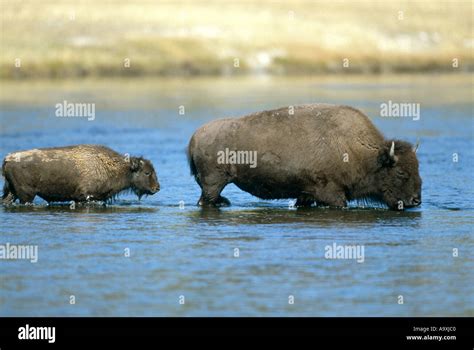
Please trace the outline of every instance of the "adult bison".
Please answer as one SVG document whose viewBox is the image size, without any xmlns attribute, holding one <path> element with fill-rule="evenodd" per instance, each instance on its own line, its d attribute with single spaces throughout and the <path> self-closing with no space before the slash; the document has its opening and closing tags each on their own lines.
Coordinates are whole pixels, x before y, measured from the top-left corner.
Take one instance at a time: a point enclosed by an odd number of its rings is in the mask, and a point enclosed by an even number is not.
<svg viewBox="0 0 474 350">
<path fill-rule="evenodd" d="M 396 140 L 386 140 L 363 113 L 351 107 L 326 104 L 311 104 L 260 112 L 241 117 L 215 120 L 199 128 L 191 138 L 188 148 L 188 155 L 191 171 L 202 190 L 199 205 L 224 205 L 230 202 L 219 194 L 227 184 L 233 183 L 241 189 L 263 199 L 274 199 L 297 198 L 296 206 L 309 206 L 313 204 L 335 207 L 345 207 L 350 199 L 370 199 L 386 203 L 391 209 L 401 209 L 421 205 L 421 187 L 416 150 L 407 142 Z"/>
<path fill-rule="evenodd" d="M 77 145 L 64 147 L 36 149 L 11 153 L 5 157 L 2 168 L 2 173 L 5 178 L 5 183 L 3 193 L 3 202 L 7 204 L 19 199 L 21 203 L 31 203 L 36 195 L 50 202 L 73 201 L 79 202 L 94 201 L 106 201 L 112 198 L 121 191 L 130 190 L 139 196 L 156 193 L 160 188 L 155 171 L 151 162 L 140 157 L 132 157 L 124 156 L 106 147 L 98 145 Z"/>
</svg>

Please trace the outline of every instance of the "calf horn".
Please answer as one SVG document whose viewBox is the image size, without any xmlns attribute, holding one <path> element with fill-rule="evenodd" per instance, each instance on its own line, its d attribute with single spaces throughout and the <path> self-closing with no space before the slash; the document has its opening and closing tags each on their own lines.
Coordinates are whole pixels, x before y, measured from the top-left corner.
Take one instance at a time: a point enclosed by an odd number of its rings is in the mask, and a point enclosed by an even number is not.
<svg viewBox="0 0 474 350">
<path fill-rule="evenodd" d="M 392 143 L 389 154 L 391 158 L 392 157 L 393 158 L 394 156 L 395 144 L 393 140 Z"/>
</svg>

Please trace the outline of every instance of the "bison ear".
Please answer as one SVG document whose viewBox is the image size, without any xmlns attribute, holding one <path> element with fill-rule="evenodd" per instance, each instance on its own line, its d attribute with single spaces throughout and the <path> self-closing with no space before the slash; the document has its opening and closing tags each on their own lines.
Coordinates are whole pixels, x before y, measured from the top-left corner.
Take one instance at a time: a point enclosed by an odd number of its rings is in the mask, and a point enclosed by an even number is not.
<svg viewBox="0 0 474 350">
<path fill-rule="evenodd" d="M 398 159 L 398 158 L 395 153 L 395 141 L 390 141 L 386 143 L 384 147 L 379 154 L 378 159 L 379 164 L 384 167 L 391 167 L 395 165 Z"/>
<path fill-rule="evenodd" d="M 130 160 L 130 168 L 132 172 L 135 172 L 139 170 L 140 168 L 140 159 L 135 157 L 131 157 Z"/>
<path fill-rule="evenodd" d="M 130 167 L 133 173 L 140 170 L 143 169 L 144 164 L 143 158 L 133 157 L 130 160 Z"/>
</svg>

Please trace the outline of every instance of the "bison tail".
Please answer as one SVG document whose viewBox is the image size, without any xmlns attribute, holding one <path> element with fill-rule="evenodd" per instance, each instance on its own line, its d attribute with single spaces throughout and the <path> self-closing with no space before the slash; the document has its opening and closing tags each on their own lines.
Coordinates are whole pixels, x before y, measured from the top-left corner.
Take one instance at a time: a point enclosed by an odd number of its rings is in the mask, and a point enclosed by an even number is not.
<svg viewBox="0 0 474 350">
<path fill-rule="evenodd" d="M 6 204 L 12 203 L 14 201 L 15 197 L 12 191 L 12 189 L 8 180 L 6 177 L 5 166 L 6 168 L 6 162 L 4 159 L 2 166 L 2 175 L 5 179 L 2 196 L 2 202 Z"/>
<path fill-rule="evenodd" d="M 5 177 L 5 173 L 6 161 L 6 157 L 3 161 L 2 166 L 2 176 Z"/>
<path fill-rule="evenodd" d="M 187 150 L 187 156 L 191 174 L 202 189 L 200 174 L 197 167 L 196 166 L 195 159 L 195 155 L 194 153 L 196 149 L 196 144 L 194 138 L 194 134 L 190 141 Z"/>
<path fill-rule="evenodd" d="M 190 157 L 189 162 L 190 169 L 191 173 L 191 175 L 196 176 L 197 174 L 197 170 L 194 162 L 192 158 L 193 157 Z"/>
<path fill-rule="evenodd" d="M 7 180 L 6 179 L 4 185 L 3 189 L 2 200 L 5 200 L 11 192 L 10 189 L 9 185 Z"/>
<path fill-rule="evenodd" d="M 188 146 L 187 151 L 187 156 L 190 169 L 191 173 L 195 178 L 197 174 L 197 169 L 195 164 L 194 162 L 193 155 L 191 150 L 193 142 L 193 137 L 192 137 Z"/>
<path fill-rule="evenodd" d="M 15 199 L 15 197 L 11 190 L 10 185 L 7 179 L 5 179 L 4 188 L 3 186 L 2 202 L 5 204 L 11 204 Z"/>
<path fill-rule="evenodd" d="M 5 179 L 5 181 L 3 189 L 2 200 L 6 200 L 4 199 L 11 193 L 8 181 L 6 178 L 5 173 L 6 160 L 4 158 L 2 166 L 2 175 Z"/>
</svg>

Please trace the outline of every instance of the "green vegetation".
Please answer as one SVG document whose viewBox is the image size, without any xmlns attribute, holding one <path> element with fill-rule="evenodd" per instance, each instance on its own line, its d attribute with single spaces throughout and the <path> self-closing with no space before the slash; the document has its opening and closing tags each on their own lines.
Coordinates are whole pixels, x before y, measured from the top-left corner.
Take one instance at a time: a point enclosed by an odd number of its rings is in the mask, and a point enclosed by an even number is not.
<svg viewBox="0 0 474 350">
<path fill-rule="evenodd" d="M 160 76 L 264 74 L 374 73 L 432 71 L 469 71 L 473 69 L 472 5 L 470 1 L 295 1 L 246 0 L 234 1 L 169 1 L 165 2 L 77 0 L 36 1 L 0 0 L 2 28 L 1 37 L 0 78 L 57 78 L 91 76 Z M 453 58 L 458 58 L 459 68 L 452 68 Z M 343 67 L 344 59 L 348 59 L 348 67 Z"/>
</svg>

